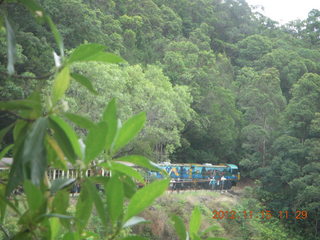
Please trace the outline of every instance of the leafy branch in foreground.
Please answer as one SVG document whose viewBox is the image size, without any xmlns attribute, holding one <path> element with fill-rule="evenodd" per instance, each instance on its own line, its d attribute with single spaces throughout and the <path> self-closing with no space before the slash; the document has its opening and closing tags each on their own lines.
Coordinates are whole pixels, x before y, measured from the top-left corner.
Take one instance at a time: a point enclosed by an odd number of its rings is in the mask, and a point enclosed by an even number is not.
<svg viewBox="0 0 320 240">
<path fill-rule="evenodd" d="M 169 182 L 167 178 L 152 183 L 138 190 L 135 186 L 137 182 L 145 183 L 142 174 L 135 169 L 120 163 L 128 162 L 140 167 L 155 171 L 162 171 L 157 166 L 146 158 L 138 155 L 120 156 L 119 152 L 133 139 L 137 136 L 145 124 L 146 120 L 146 114 L 142 112 L 137 114 L 130 118 L 122 125 L 117 116 L 117 106 L 114 98 L 109 102 L 102 113 L 102 117 L 96 122 L 79 115 L 64 111 L 64 96 L 70 87 L 71 81 L 76 81 L 92 93 L 97 94 L 92 82 L 85 76 L 73 71 L 73 64 L 94 61 L 113 64 L 121 62 L 121 58 L 111 53 L 105 52 L 106 47 L 99 44 L 83 44 L 73 50 L 69 56 L 65 56 L 62 38 L 52 20 L 34 0 L 18 0 L 17 3 L 24 5 L 40 23 L 48 24 L 60 53 L 53 52 L 55 67 L 53 72 L 37 77 L 21 76 L 15 73 L 14 65 L 16 52 L 15 35 L 10 23 L 10 16 L 3 15 L 4 22 L 7 35 L 8 57 L 8 78 L 45 80 L 49 79 L 53 81 L 48 95 L 40 91 L 34 91 L 27 99 L 0 102 L 0 110 L 12 115 L 17 119 L 14 123 L 0 131 L 0 141 L 7 134 L 12 131 L 14 142 L 3 150 L 0 154 L 0 159 L 12 150 L 13 160 L 7 182 L 0 182 L 0 229 L 5 239 L 61 239 L 65 240 L 98 239 L 97 235 L 87 228 L 90 218 L 96 213 L 104 230 L 100 234 L 101 239 L 146 239 L 139 236 L 132 235 L 126 236 L 130 227 L 147 221 L 138 215 L 167 189 Z M 200 239 L 199 229 L 200 225 L 200 212 L 197 207 L 192 213 L 189 232 L 187 233 L 181 219 L 176 216 L 171 219 L 175 222 L 175 228 L 180 239 Z M 67 171 L 70 166 L 78 172 L 77 178 L 61 178 L 51 181 L 48 177 L 46 172 L 49 166 Z M 70 189 L 74 183 L 81 185 L 81 192 L 73 206 L 70 200 Z M 68 121 L 72 122 L 78 127 L 86 130 L 87 134 L 83 141 L 79 137 Z M 18 220 L 14 230 L 6 229 L 7 218 L 13 216 Z M 101 177 L 98 173 L 101 167 L 112 173 L 110 178 Z M 15 195 L 14 191 L 23 187 L 24 195 Z M 96 188 L 97 184 L 102 185 L 104 189 L 103 193 Z M 88 169 L 92 170 L 89 178 L 85 173 Z M 9 0 L 4 3 L 13 4 Z M 103 162 L 96 161 L 99 157 Z"/>
<path fill-rule="evenodd" d="M 121 237 L 121 231 L 126 228 L 147 221 L 137 215 L 165 191 L 169 183 L 168 179 L 157 181 L 141 189 L 136 190 L 136 181 L 145 181 L 140 173 L 134 169 L 119 163 L 124 161 L 131 162 L 136 165 L 154 170 L 159 170 L 157 166 L 142 156 L 128 156 L 117 159 L 113 159 L 116 153 L 125 146 L 140 132 L 146 121 L 146 113 L 140 113 L 129 119 L 121 126 L 120 121 L 117 117 L 117 109 L 115 100 L 111 100 L 104 111 L 99 122 L 94 122 L 81 116 L 63 111 L 63 98 L 70 85 L 70 80 L 75 80 L 92 92 L 96 93 L 90 81 L 86 77 L 72 71 L 72 64 L 80 62 L 98 61 L 108 63 L 119 63 L 122 59 L 115 55 L 105 52 L 105 47 L 99 44 L 83 44 L 76 48 L 69 56 L 65 58 L 62 39 L 57 29 L 51 19 L 35 1 L 18 0 L 41 22 L 48 23 L 60 52 L 60 56 L 54 53 L 56 67 L 49 97 L 37 91 L 24 100 L 16 100 L 0 102 L 0 110 L 9 112 L 17 118 L 13 125 L 0 131 L 2 137 L 12 130 L 14 138 L 12 149 L 13 159 L 7 183 L 0 185 L 0 225 L 5 237 L 9 239 L 83 239 L 94 235 L 86 227 L 94 208 L 105 230 L 102 238 L 107 239 L 113 239 Z M 58 179 L 51 181 L 47 178 L 46 171 L 49 166 L 67 170 L 71 164 L 80 173 L 76 179 Z M 8 46 L 8 74 L 14 74 L 15 36 L 5 15 Z M 81 193 L 77 200 L 74 211 L 70 211 L 69 188 L 74 183 L 81 184 Z M 14 212 L 18 218 L 18 231 L 10 232 L 5 228 L 6 217 Z M 83 143 L 65 118 L 71 121 L 81 128 L 86 128 L 88 133 Z M 101 177 L 97 174 L 93 174 L 89 177 L 84 174 L 88 168 L 96 172 L 101 167 L 112 173 L 110 178 Z M 13 191 L 19 186 L 23 186 L 24 196 L 13 195 Z M 96 187 L 96 183 L 104 186 L 105 194 L 101 194 Z M 95 161 L 102 154 L 104 161 L 98 166 Z M 0 155 L 4 155 L 9 149 L 5 148 Z M 144 239 L 136 236 L 135 239 Z"/>
<path fill-rule="evenodd" d="M 189 226 L 189 231 L 185 230 L 187 229 L 183 221 L 180 217 L 176 215 L 172 215 L 171 218 L 174 227 L 177 234 L 179 238 L 179 240 L 190 240 L 188 239 L 199 240 L 203 239 L 210 240 L 226 240 L 225 238 L 215 237 L 209 237 L 205 238 L 206 233 L 210 232 L 210 231 L 219 229 L 220 228 L 216 225 L 209 227 L 203 231 L 200 231 L 201 221 L 201 212 L 199 207 L 198 206 L 193 209 L 190 219 Z"/>
</svg>

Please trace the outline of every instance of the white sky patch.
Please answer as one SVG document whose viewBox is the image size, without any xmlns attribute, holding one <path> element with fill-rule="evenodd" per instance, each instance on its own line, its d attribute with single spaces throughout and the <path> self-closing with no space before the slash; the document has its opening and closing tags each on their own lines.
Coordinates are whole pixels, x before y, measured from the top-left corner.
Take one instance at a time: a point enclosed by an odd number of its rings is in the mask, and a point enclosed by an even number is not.
<svg viewBox="0 0 320 240">
<path fill-rule="evenodd" d="M 266 16 L 282 24 L 288 23 L 290 21 L 299 19 L 303 20 L 307 18 L 308 14 L 312 9 L 316 9 L 320 10 L 320 0 L 246 0 L 248 4 L 254 6 L 258 5 L 264 7 L 264 11 L 258 11 Z"/>
</svg>

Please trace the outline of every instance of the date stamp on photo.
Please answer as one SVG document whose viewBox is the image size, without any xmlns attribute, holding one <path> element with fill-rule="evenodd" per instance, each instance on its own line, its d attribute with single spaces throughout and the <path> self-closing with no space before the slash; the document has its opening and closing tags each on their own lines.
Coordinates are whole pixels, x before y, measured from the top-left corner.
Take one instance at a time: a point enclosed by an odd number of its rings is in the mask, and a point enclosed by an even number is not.
<svg viewBox="0 0 320 240">
<path fill-rule="evenodd" d="M 213 214 L 212 219 L 219 219 L 217 220 L 226 219 L 255 219 L 253 218 L 260 219 L 264 219 L 268 220 L 273 218 L 284 219 L 290 219 L 303 220 L 308 218 L 308 211 L 303 210 L 291 211 L 275 211 L 265 210 L 257 212 L 243 210 L 245 211 L 238 211 L 230 210 L 232 211 L 217 210 L 213 210 L 212 213 Z"/>
</svg>

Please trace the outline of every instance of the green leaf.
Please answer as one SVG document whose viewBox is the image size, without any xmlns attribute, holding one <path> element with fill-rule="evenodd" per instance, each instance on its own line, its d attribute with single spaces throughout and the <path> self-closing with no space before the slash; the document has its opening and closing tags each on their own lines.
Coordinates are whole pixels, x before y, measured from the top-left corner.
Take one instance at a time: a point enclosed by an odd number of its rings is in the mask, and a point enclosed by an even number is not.
<svg viewBox="0 0 320 240">
<path fill-rule="evenodd" d="M 43 196 L 41 190 L 33 184 L 32 183 L 31 181 L 26 180 L 24 183 L 24 191 L 26 195 L 28 204 L 30 209 L 30 210 L 34 212 L 40 208 L 43 202 Z"/>
<path fill-rule="evenodd" d="M 85 87 L 91 92 L 96 95 L 97 93 L 97 92 L 94 88 L 90 80 L 84 76 L 76 73 L 72 73 L 71 76 L 73 79 L 77 81 L 77 82 Z"/>
<path fill-rule="evenodd" d="M 194 234 L 193 233 L 192 240 L 202 240 L 198 235 Z"/>
<path fill-rule="evenodd" d="M 13 135 L 15 143 L 18 141 L 21 141 L 22 137 L 21 138 L 21 134 L 25 134 L 27 131 L 29 124 L 28 122 L 21 120 L 17 120 L 13 131 Z"/>
<path fill-rule="evenodd" d="M 95 127 L 90 128 L 88 135 L 85 141 L 86 148 L 85 149 L 85 164 L 89 164 L 89 162 L 98 156 L 104 149 L 106 144 L 106 140 L 108 129 L 107 123 L 105 122 L 101 122 L 94 126 Z"/>
<path fill-rule="evenodd" d="M 4 157 L 5 157 L 6 154 L 13 148 L 14 144 L 11 144 L 7 146 L 0 152 L 0 160 Z"/>
<path fill-rule="evenodd" d="M 197 205 L 192 212 L 190 221 L 189 226 L 189 231 L 191 236 L 196 235 L 198 233 L 201 223 L 201 213 L 199 208 Z"/>
<path fill-rule="evenodd" d="M 110 216 L 111 221 L 114 223 L 123 213 L 123 207 L 124 195 L 122 182 L 119 179 L 117 175 L 115 175 L 111 177 L 111 178 L 108 182 L 106 187 L 107 207 L 108 212 Z"/>
<path fill-rule="evenodd" d="M 11 124 L 5 128 L 1 129 L 0 134 L 0 144 L 1 144 L 4 137 L 14 125 L 15 124 Z"/>
<path fill-rule="evenodd" d="M 9 197 L 11 193 L 23 180 L 25 176 L 24 172 L 23 157 L 24 145 L 26 137 L 33 125 L 31 123 L 21 120 L 17 120 L 14 129 L 13 133 L 14 137 L 14 145 L 13 154 L 14 152 L 13 159 L 13 163 L 12 163 L 9 175 L 9 180 L 6 187 L 6 197 Z"/>
<path fill-rule="evenodd" d="M 86 184 L 88 184 L 88 188 L 90 191 L 91 196 L 93 199 L 97 213 L 100 218 L 103 225 L 106 226 L 107 226 L 107 212 L 105 208 L 102 200 L 98 192 L 96 187 L 91 181 L 87 180 Z"/>
<path fill-rule="evenodd" d="M 171 218 L 171 219 L 174 223 L 174 227 L 177 234 L 180 240 L 186 240 L 187 234 L 184 222 L 182 220 L 179 216 L 173 215 Z"/>
<path fill-rule="evenodd" d="M 89 58 L 106 49 L 106 47 L 100 44 L 91 43 L 89 44 L 83 44 L 79 46 L 72 52 L 67 61 L 68 64 L 79 61 L 85 61 Z"/>
<path fill-rule="evenodd" d="M 27 135 L 23 148 L 22 156 L 23 166 L 24 173 L 26 178 L 31 180 L 34 185 L 39 185 L 42 180 L 46 170 L 47 166 L 47 161 L 45 143 L 45 137 L 47 130 L 48 122 L 48 118 L 38 118 L 33 124 Z"/>
<path fill-rule="evenodd" d="M 109 163 L 111 164 L 111 170 L 119 172 L 134 178 L 140 181 L 140 182 L 144 182 L 144 180 L 141 174 L 137 171 L 131 167 L 125 165 L 120 163 L 117 163 L 113 161 Z M 103 163 L 99 165 L 106 168 L 109 168 L 109 164 L 107 163 Z"/>
<path fill-rule="evenodd" d="M 39 107 L 41 107 L 40 103 L 36 101 L 32 100 L 13 100 L 11 101 L 4 101 L 0 102 L 0 110 L 26 110 L 39 109 Z"/>
<path fill-rule="evenodd" d="M 96 184 L 101 184 L 105 186 L 106 186 L 107 182 L 108 184 L 109 178 L 108 178 L 104 176 L 92 176 L 91 178 L 90 176 L 90 181 L 91 181 Z"/>
<path fill-rule="evenodd" d="M 169 183 L 169 179 L 164 179 L 166 180 L 156 181 L 144 187 L 136 192 L 131 199 L 129 203 L 127 208 L 127 212 L 125 216 L 125 220 L 127 220 L 134 216 L 138 214 L 151 204 L 158 197 L 167 189 Z"/>
<path fill-rule="evenodd" d="M 14 130 L 14 136 L 16 135 L 14 147 L 13 163 L 12 164 L 10 170 L 8 183 L 6 187 L 6 197 L 9 197 L 12 191 L 23 181 L 24 177 L 23 156 L 22 158 L 23 149 L 24 151 L 23 146 L 26 138 L 27 132 L 29 132 L 28 124 L 22 125 L 18 122 Z M 20 125 L 19 129 L 19 133 L 16 129 L 17 125 Z M 22 123 L 26 123 L 23 120 Z"/>
<path fill-rule="evenodd" d="M 115 99 L 112 99 L 108 104 L 103 114 L 102 120 L 103 119 L 108 125 L 108 132 L 107 137 L 106 148 L 105 146 L 106 151 L 109 151 L 112 144 L 116 135 L 117 131 L 117 120 L 116 103 Z"/>
<path fill-rule="evenodd" d="M 78 232 L 70 232 L 66 233 L 63 237 L 63 240 L 80 240 L 80 236 Z"/>
<path fill-rule="evenodd" d="M 78 155 L 81 159 L 82 157 L 81 149 L 79 144 L 77 135 L 76 134 L 69 124 L 68 124 L 60 118 L 57 116 L 50 116 L 49 121 L 50 119 L 50 125 L 51 127 L 54 131 L 54 136 L 58 143 L 60 147 L 69 160 L 71 160 L 74 164 Z"/>
<path fill-rule="evenodd" d="M 75 179 L 57 178 L 59 179 L 55 179 L 51 184 L 51 186 L 50 191 L 52 195 L 56 193 L 58 191 L 64 188 L 69 186 L 75 182 Z"/>
<path fill-rule="evenodd" d="M 23 148 L 21 145 L 23 145 L 25 138 L 25 136 L 24 135 L 22 139 L 18 139 L 21 141 L 13 147 L 18 149 L 15 152 L 13 159 L 13 163 L 12 163 L 9 175 L 9 179 L 7 184 L 6 187 L 6 197 L 9 197 L 13 190 L 23 181 L 24 177 L 23 160 L 22 156 Z"/>
<path fill-rule="evenodd" d="M 62 57 L 64 56 L 64 47 L 62 38 L 56 26 L 53 22 L 51 18 L 50 17 L 46 15 L 45 18 L 45 19 L 49 26 L 51 31 L 53 34 L 55 41 L 59 48 L 61 58 Z"/>
<path fill-rule="evenodd" d="M 211 226 L 207 228 L 203 231 L 202 231 L 200 235 L 202 236 L 211 231 L 216 231 L 221 230 L 221 227 L 217 225 L 212 225 L 214 226 Z"/>
<path fill-rule="evenodd" d="M 59 218 L 55 217 L 53 217 L 49 219 L 50 231 L 51 235 L 50 233 L 50 239 L 53 240 L 57 239 L 58 237 L 58 236 L 60 229 L 60 225 Z"/>
<path fill-rule="evenodd" d="M 121 179 L 122 179 L 123 186 L 124 190 L 125 197 L 129 198 L 129 199 L 135 194 L 137 190 L 137 186 L 135 182 L 132 179 L 132 178 L 126 175 L 123 175 Z"/>
<path fill-rule="evenodd" d="M 67 209 L 69 206 L 69 199 L 70 195 L 68 191 L 64 190 L 63 191 L 59 191 L 56 193 L 52 204 L 53 208 L 53 212 L 55 212 L 61 214 L 66 214 Z"/>
<path fill-rule="evenodd" d="M 7 49 L 8 59 L 7 70 L 10 75 L 14 74 L 14 66 L 16 59 L 16 46 L 15 35 L 13 30 L 6 16 L 5 17 L 5 21 L 7 40 Z"/>
<path fill-rule="evenodd" d="M 110 63 L 117 63 L 122 61 L 123 60 L 119 57 L 113 54 L 104 52 L 104 51 L 106 47 L 102 45 L 93 43 L 89 43 L 91 44 L 85 44 L 81 45 L 74 50 L 71 54 L 67 62 L 69 64 L 74 63 L 72 62 L 87 61 L 98 61 Z"/>
<path fill-rule="evenodd" d="M 142 167 L 144 167 L 151 170 L 158 171 L 162 171 L 162 169 L 156 164 L 151 161 L 145 157 L 137 155 L 128 155 L 130 156 L 126 156 L 115 159 L 115 161 L 120 161 L 129 162 L 135 165 Z"/>
<path fill-rule="evenodd" d="M 41 97 L 41 93 L 37 91 L 35 91 L 26 99 L 34 102 L 33 106 L 32 111 L 22 111 L 21 116 L 25 118 L 33 119 L 37 119 L 37 118 L 41 117 L 42 113 L 42 109 L 41 102 L 42 102 Z"/>
<path fill-rule="evenodd" d="M 82 232 L 85 228 L 87 224 L 90 217 L 93 205 L 93 200 L 89 190 L 86 184 L 84 184 L 81 190 L 80 195 L 78 199 L 76 207 L 76 211 L 75 216 L 77 220 L 76 222 L 77 230 L 78 232 Z"/>
<path fill-rule="evenodd" d="M 69 67 L 64 67 L 56 76 L 54 80 L 52 92 L 52 100 L 53 104 L 54 104 L 64 96 L 65 92 L 68 88 L 70 83 L 70 71 Z"/>
<path fill-rule="evenodd" d="M 113 153 L 117 152 L 119 149 L 123 147 L 133 139 L 140 131 L 143 127 L 146 120 L 146 114 L 143 112 L 141 112 L 126 121 L 121 128 L 117 137 L 115 140 L 115 143 L 113 147 Z"/>
<path fill-rule="evenodd" d="M 130 227 L 131 227 L 138 224 L 143 223 L 151 222 L 141 217 L 135 216 L 131 218 L 126 222 L 124 223 L 123 228 Z"/>
<path fill-rule="evenodd" d="M 108 63 L 112 63 L 114 64 L 122 62 L 123 60 L 122 58 L 112 53 L 106 52 L 100 52 L 96 54 L 89 57 L 85 60 L 83 61 L 95 61 Z"/>
<path fill-rule="evenodd" d="M 64 116 L 68 118 L 71 121 L 77 125 L 82 128 L 89 129 L 94 126 L 94 123 L 90 120 L 82 116 L 76 114 L 70 113 L 65 113 Z"/>
<path fill-rule="evenodd" d="M 3 199 L 6 199 L 5 194 L 5 186 L 1 184 L 0 187 L 0 224 L 2 224 L 6 214 L 7 204 Z"/>
<path fill-rule="evenodd" d="M 63 170 L 67 170 L 67 163 L 65 159 L 65 156 L 62 150 L 55 139 L 53 137 L 49 136 L 47 136 L 46 141 L 47 139 L 48 146 L 47 151 L 48 149 L 48 153 L 49 159 L 52 161 L 48 164 L 51 165 L 57 165 L 57 167 L 63 169 Z M 52 153 L 54 154 L 51 159 L 51 157 L 50 154 Z"/>
<path fill-rule="evenodd" d="M 70 192 L 66 190 L 60 190 L 62 191 L 58 191 L 55 195 L 52 204 L 52 212 L 55 214 L 66 216 L 68 215 L 67 208 L 68 210 L 69 204 Z M 66 228 L 69 228 L 71 223 L 69 222 L 71 221 L 65 218 L 60 218 L 59 216 L 61 224 Z"/>
<path fill-rule="evenodd" d="M 4 137 L 14 125 L 15 124 L 10 124 L 9 126 L 2 129 L 1 128 L 0 135 L 0 142 L 1 144 Z"/>
</svg>

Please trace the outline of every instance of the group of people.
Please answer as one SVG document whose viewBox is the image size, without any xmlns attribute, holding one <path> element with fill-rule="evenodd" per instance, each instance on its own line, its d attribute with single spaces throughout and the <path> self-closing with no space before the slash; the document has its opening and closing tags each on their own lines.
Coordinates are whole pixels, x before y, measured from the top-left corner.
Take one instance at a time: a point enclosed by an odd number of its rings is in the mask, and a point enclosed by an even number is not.
<svg viewBox="0 0 320 240">
<path fill-rule="evenodd" d="M 215 175 L 211 177 L 209 184 L 210 188 L 213 190 L 225 190 L 230 189 L 232 185 L 231 181 L 227 180 L 227 179 L 222 172 L 221 177 L 220 174 L 215 174 Z"/>
</svg>

